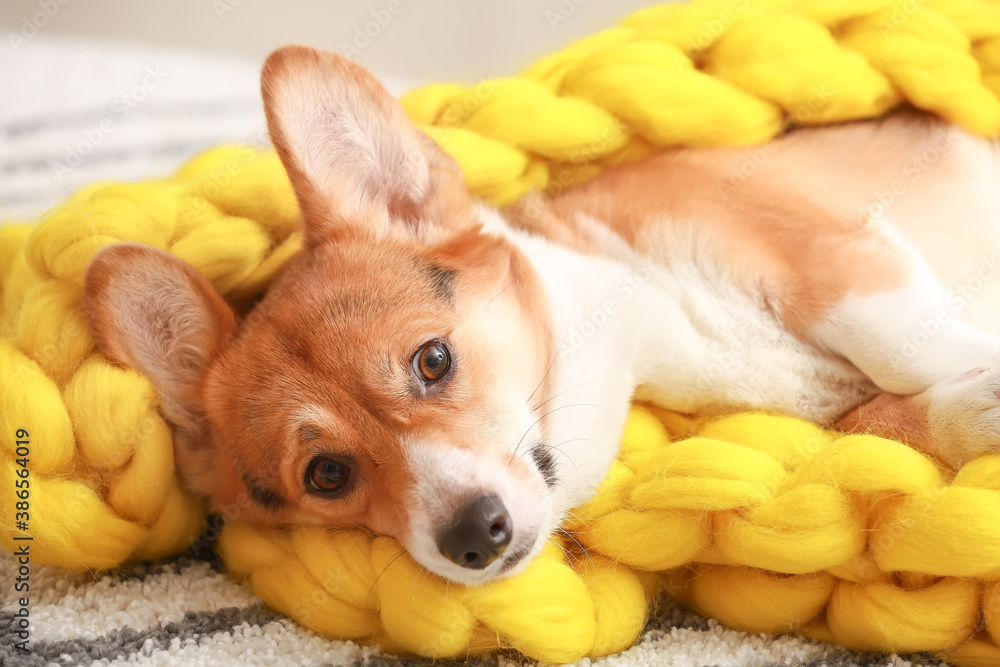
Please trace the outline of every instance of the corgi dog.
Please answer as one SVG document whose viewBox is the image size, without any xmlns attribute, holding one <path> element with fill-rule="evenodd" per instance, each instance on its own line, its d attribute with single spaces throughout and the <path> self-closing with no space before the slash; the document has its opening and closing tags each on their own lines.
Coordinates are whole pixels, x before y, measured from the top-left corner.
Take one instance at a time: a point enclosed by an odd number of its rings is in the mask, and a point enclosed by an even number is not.
<svg viewBox="0 0 1000 667">
<path fill-rule="evenodd" d="M 1000 445 L 1000 280 L 991 283 L 1000 246 L 1000 154 L 992 144 L 931 117 L 901 112 L 881 120 L 791 131 L 772 143 L 749 171 L 747 149 L 675 149 L 617 168 L 563 193 L 497 210 L 470 197 L 457 164 L 409 122 L 394 98 L 363 68 L 332 53 L 292 45 L 273 52 L 262 69 L 262 92 L 271 139 L 294 187 L 304 220 L 304 246 L 250 313 L 241 318 L 206 279 L 185 263 L 157 249 L 127 244 L 108 247 L 89 266 L 84 300 L 95 339 L 109 358 L 150 378 L 161 396 L 161 411 L 174 428 L 176 462 L 184 483 L 216 508 L 239 505 L 240 519 L 266 525 L 360 526 L 397 539 L 423 568 L 455 582 L 477 584 L 522 571 L 572 509 L 590 499 L 613 459 L 633 399 L 696 415 L 760 409 L 905 440 L 953 468 Z"/>
</svg>

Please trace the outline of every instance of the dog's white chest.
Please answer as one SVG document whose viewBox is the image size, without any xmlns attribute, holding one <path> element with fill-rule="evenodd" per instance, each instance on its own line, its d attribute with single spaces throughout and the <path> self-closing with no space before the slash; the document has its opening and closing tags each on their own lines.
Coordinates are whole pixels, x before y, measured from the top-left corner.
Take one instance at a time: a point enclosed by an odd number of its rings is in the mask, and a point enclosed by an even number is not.
<svg viewBox="0 0 1000 667">
<path fill-rule="evenodd" d="M 605 253 L 605 258 L 584 257 L 544 243 L 533 250 L 549 292 L 559 349 L 571 378 L 580 374 L 571 366 L 582 365 L 594 372 L 606 363 L 616 364 L 616 351 L 639 345 L 635 371 L 638 397 L 684 412 L 713 413 L 738 409 L 769 409 L 824 423 L 834 420 L 857 404 L 862 393 L 876 390 L 863 374 L 851 364 L 800 339 L 786 328 L 776 314 L 768 308 L 763 293 L 752 288 L 753 281 L 737 280 L 731 269 L 715 261 L 697 236 L 652 234 L 641 240 L 641 255 L 602 222 L 580 214 L 578 224 Z M 562 279 L 552 276 L 561 271 Z"/>
<path fill-rule="evenodd" d="M 651 274 L 649 290 L 657 292 L 657 299 L 675 303 L 704 344 L 706 356 L 699 367 L 684 368 L 658 367 L 638 389 L 638 396 L 671 407 L 678 393 L 685 394 L 675 408 L 689 412 L 712 413 L 736 409 L 771 409 L 822 423 L 831 422 L 856 405 L 862 392 L 875 390 L 861 372 L 846 361 L 827 354 L 791 333 L 766 305 L 763 295 L 740 289 L 721 270 L 689 261 L 672 260 Z M 662 332 L 668 342 L 671 332 Z M 642 326 L 642 318 L 634 326 Z"/>
</svg>

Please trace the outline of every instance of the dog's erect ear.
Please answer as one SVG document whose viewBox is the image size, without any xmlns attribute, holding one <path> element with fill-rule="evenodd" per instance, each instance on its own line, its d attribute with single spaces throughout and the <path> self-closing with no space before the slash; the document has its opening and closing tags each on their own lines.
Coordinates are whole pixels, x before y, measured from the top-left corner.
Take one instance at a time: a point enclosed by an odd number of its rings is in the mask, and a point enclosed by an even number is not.
<svg viewBox="0 0 1000 667">
<path fill-rule="evenodd" d="M 86 275 L 85 305 L 92 332 L 100 348 L 117 363 L 135 369 L 149 378 L 160 395 L 163 414 L 189 438 L 200 438 L 202 428 L 199 389 L 210 361 L 226 347 L 238 330 L 235 314 L 205 277 L 181 260 L 157 249 L 133 244 L 120 244 L 104 249 L 93 260 Z"/>
<path fill-rule="evenodd" d="M 469 220 L 460 220 L 471 202 L 456 163 L 410 123 L 400 105 L 372 75 L 358 65 L 332 53 L 299 46 L 288 46 L 271 53 L 263 68 L 261 86 L 271 139 L 290 177 L 305 217 L 307 241 L 314 245 L 352 225 L 363 226 L 381 235 L 391 230 L 415 233 L 426 232 L 420 226 L 444 227 L 467 224 Z"/>
</svg>

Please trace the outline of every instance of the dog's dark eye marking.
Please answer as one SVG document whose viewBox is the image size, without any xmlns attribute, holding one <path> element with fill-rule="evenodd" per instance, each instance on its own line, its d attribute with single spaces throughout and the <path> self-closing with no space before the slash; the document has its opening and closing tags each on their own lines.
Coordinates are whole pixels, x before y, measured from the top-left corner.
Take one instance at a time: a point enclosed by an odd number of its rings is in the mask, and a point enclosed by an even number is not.
<svg viewBox="0 0 1000 667">
<path fill-rule="evenodd" d="M 328 305 L 326 315 L 323 319 L 332 323 L 338 323 L 351 322 L 359 319 L 364 320 L 371 318 L 372 314 L 389 312 L 395 305 L 380 295 L 370 290 L 367 292 L 352 292 L 338 295 L 332 298 Z"/>
<path fill-rule="evenodd" d="M 312 351 L 306 341 L 296 335 L 282 335 L 280 343 L 285 353 L 291 357 L 298 359 L 308 365 L 314 365 L 315 362 Z"/>
<path fill-rule="evenodd" d="M 531 455 L 545 482 L 548 487 L 552 487 L 556 484 L 558 477 L 555 470 L 556 464 L 549 447 L 542 442 L 531 449 Z"/>
<path fill-rule="evenodd" d="M 265 509 L 274 510 L 280 509 L 286 505 L 286 501 L 280 493 L 264 484 L 258 478 L 247 475 L 242 478 L 252 499 Z"/>
<path fill-rule="evenodd" d="M 437 295 L 442 299 L 448 302 L 452 302 L 454 297 L 454 286 L 455 272 L 432 264 L 429 268 L 430 277 Z"/>
<path fill-rule="evenodd" d="M 300 427 L 300 434 L 302 442 L 309 442 L 317 439 L 321 437 L 322 433 L 318 427 L 307 425 Z"/>
</svg>

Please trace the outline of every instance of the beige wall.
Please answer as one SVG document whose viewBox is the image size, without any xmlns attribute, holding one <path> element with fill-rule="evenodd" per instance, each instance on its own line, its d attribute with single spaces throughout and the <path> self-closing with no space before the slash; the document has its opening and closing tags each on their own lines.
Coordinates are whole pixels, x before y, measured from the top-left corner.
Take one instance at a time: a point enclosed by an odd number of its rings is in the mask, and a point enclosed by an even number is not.
<svg viewBox="0 0 1000 667">
<path fill-rule="evenodd" d="M 49 35 L 74 35 L 194 47 L 207 50 L 244 54 L 260 61 L 273 47 L 293 41 L 335 49 L 344 45 L 356 46 L 354 57 L 380 75 L 401 78 L 415 83 L 437 80 L 467 80 L 514 73 L 536 58 L 573 40 L 612 25 L 637 8 L 650 4 L 650 0 L 518 0 L 509 2 L 477 0 L 377 0 L 340 1 L 302 0 L 279 2 L 260 0 L 0 0 L 0 28 L 8 40 L 10 31 L 32 30 L 32 22 Z M 365 28 L 374 36 L 366 42 Z"/>
</svg>

